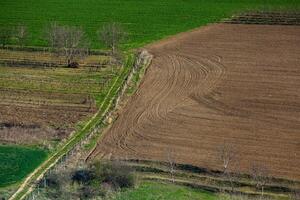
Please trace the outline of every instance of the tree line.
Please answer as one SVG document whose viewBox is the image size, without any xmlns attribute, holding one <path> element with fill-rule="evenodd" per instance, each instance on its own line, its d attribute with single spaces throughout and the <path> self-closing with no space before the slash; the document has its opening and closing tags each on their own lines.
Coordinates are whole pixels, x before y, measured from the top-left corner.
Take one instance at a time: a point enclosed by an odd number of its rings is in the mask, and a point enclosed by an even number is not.
<svg viewBox="0 0 300 200">
<path fill-rule="evenodd" d="M 245 199 L 240 196 L 235 197 L 239 192 L 238 188 L 243 184 L 243 180 L 247 180 L 249 184 L 253 185 L 260 193 L 260 199 L 266 199 L 267 197 L 265 190 L 268 186 L 272 187 L 273 180 L 277 179 L 272 177 L 271 172 L 267 165 L 261 162 L 250 161 L 248 171 L 242 171 L 241 166 L 241 156 L 239 150 L 235 144 L 225 141 L 215 148 L 216 153 L 216 160 L 219 165 L 220 169 L 217 173 L 220 178 L 225 179 L 224 183 L 218 183 L 219 189 L 221 194 L 226 193 L 230 195 L 225 197 L 226 200 Z M 174 149 L 167 148 L 164 153 L 165 153 L 165 160 L 167 161 L 168 169 L 172 183 L 176 182 L 175 181 L 175 176 L 177 168 L 176 155 Z M 296 200 L 300 199 L 300 189 L 295 186 L 290 188 L 290 192 L 289 196 L 291 200 Z"/>
<path fill-rule="evenodd" d="M 47 43 L 48 47 L 50 47 L 50 51 L 54 53 L 58 56 L 65 57 L 66 65 L 70 67 L 77 67 L 79 60 L 84 58 L 89 54 L 90 46 L 90 41 L 87 36 L 87 35 L 81 27 L 64 25 L 61 25 L 56 22 L 52 22 L 46 27 L 44 31 L 43 38 Z M 103 45 L 110 50 L 110 53 L 112 57 L 118 58 L 119 48 L 121 43 L 125 41 L 127 35 L 120 23 L 111 22 L 113 23 L 108 23 L 99 28 L 95 34 L 97 34 L 98 41 Z M 28 28 L 24 25 L 18 25 L 14 27 L 4 26 L 0 27 L 0 44 L 4 49 L 8 44 L 14 43 L 21 47 L 25 46 L 28 40 L 29 36 Z"/>
<path fill-rule="evenodd" d="M 20 46 L 24 46 L 28 37 L 28 33 L 27 28 L 25 25 L 21 25 L 20 23 L 20 25 L 13 27 L 9 27 L 1 26 L 0 29 L 0 43 L 2 47 L 3 48 L 4 48 L 13 41 L 15 41 L 16 44 Z"/>
</svg>

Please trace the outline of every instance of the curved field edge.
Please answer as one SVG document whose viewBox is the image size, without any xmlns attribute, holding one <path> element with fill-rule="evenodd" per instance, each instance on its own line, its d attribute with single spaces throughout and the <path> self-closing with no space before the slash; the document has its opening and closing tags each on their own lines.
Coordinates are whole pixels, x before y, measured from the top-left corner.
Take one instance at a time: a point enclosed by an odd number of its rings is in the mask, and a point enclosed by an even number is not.
<svg viewBox="0 0 300 200">
<path fill-rule="evenodd" d="M 85 138 L 88 137 L 91 132 L 99 126 L 100 126 L 106 114 L 113 104 L 113 102 L 121 88 L 124 83 L 125 82 L 132 67 L 132 63 L 134 59 L 132 54 L 127 55 L 127 59 L 126 63 L 123 67 L 123 69 L 120 73 L 115 79 L 111 87 L 99 108 L 99 110 L 85 125 L 82 129 L 72 135 L 63 146 L 62 146 L 56 151 L 51 154 L 48 159 L 32 172 L 25 180 L 21 185 L 15 194 L 10 197 L 10 199 L 22 199 L 33 190 L 33 184 L 42 178 L 46 172 L 50 169 L 65 156 L 80 142 Z"/>
<path fill-rule="evenodd" d="M 259 80 L 263 86 L 263 79 L 256 79 L 254 73 L 259 73 L 261 64 L 253 65 L 249 64 L 251 68 L 245 67 L 245 59 L 259 61 L 270 69 L 274 65 L 279 55 L 270 53 L 270 59 L 266 59 L 266 54 L 256 54 L 257 50 L 263 49 L 251 44 L 264 44 L 263 40 L 267 38 L 270 42 L 272 34 L 274 41 L 283 29 L 288 32 L 292 29 L 293 35 L 282 49 L 286 52 L 290 49 L 289 55 L 296 55 L 290 44 L 297 44 L 298 29 L 275 26 L 227 25 L 219 24 L 204 28 L 199 32 L 195 32 L 182 37 L 154 45 L 159 50 L 150 52 L 156 55 L 153 64 L 144 80 L 144 84 L 136 98 L 129 105 L 135 105 L 133 110 L 128 106 L 124 110 L 125 115 L 120 114 L 114 126 L 106 138 L 100 143 L 97 157 L 124 157 L 136 159 L 166 160 L 168 148 L 172 148 L 178 163 L 187 163 L 213 169 L 221 169 L 218 155 L 218 146 L 222 146 L 223 140 L 231 141 L 228 135 L 234 134 L 233 140 L 242 137 L 239 130 L 243 128 L 250 137 L 254 132 L 262 131 L 258 128 L 254 131 L 257 123 L 263 123 L 261 107 L 252 105 L 256 110 L 250 111 L 250 107 L 245 104 L 233 104 L 237 101 L 244 102 L 248 94 L 251 99 L 254 95 L 244 92 L 250 90 L 259 99 L 264 90 L 269 92 L 273 91 L 286 102 L 285 97 L 279 94 L 280 84 L 273 89 L 269 89 L 266 84 L 262 87 L 257 87 Z M 259 162 L 256 156 L 251 157 L 248 155 L 258 155 L 257 145 L 265 148 L 267 144 L 277 144 L 270 142 L 261 144 L 247 136 L 237 148 L 239 152 L 244 152 L 248 159 L 243 158 L 243 172 L 249 172 L 252 160 Z M 297 172 L 295 161 L 291 158 L 291 164 L 283 166 L 271 163 L 275 160 L 268 152 L 265 157 L 271 170 L 277 165 L 272 175 L 285 178 L 277 175 L 283 172 Z M 222 64 L 218 66 L 222 58 L 228 73 L 232 70 L 232 76 L 226 76 L 220 81 L 229 80 L 227 84 L 219 84 L 217 90 L 208 91 L 220 78 L 223 73 Z M 241 123 L 240 129 L 236 126 L 238 118 L 249 122 L 247 112 L 252 112 L 251 121 L 258 120 L 248 129 L 249 123 Z M 289 126 L 282 125 L 291 135 L 292 141 L 297 141 L 297 129 Z M 274 86 L 273 82 L 281 83 L 282 71 L 277 68 L 278 74 L 268 85 Z M 242 67 L 251 77 L 247 75 L 252 82 L 246 81 L 243 73 L 237 77 L 236 72 L 240 73 Z M 253 38 L 253 41 L 241 42 L 234 34 L 242 35 L 246 38 Z M 273 141 L 275 137 L 270 136 L 265 137 L 266 133 L 273 133 L 273 131 L 264 131 L 260 136 Z M 238 55 L 244 58 L 243 62 L 238 62 L 236 55 L 231 49 L 239 51 Z M 266 36 L 260 35 L 257 39 L 254 34 L 248 37 L 244 36 L 250 33 L 258 33 L 258 31 Z M 287 66 L 295 66 L 293 58 Z M 204 66 L 202 70 L 198 70 L 198 77 L 195 71 L 196 66 L 200 69 Z M 293 88 L 290 92 L 297 94 L 297 90 Z M 283 144 L 283 139 L 278 139 L 278 144 Z M 294 180 L 294 175 L 284 176 Z M 199 88 L 193 89 L 199 80 Z M 247 153 L 246 146 L 254 154 Z M 271 111 L 278 109 L 273 109 L 272 105 L 267 108 Z M 198 98 L 189 98 L 191 93 Z M 287 154 L 283 153 L 281 158 L 285 159 Z M 293 151 L 298 148 L 284 148 Z M 272 115 L 267 123 L 272 123 Z M 224 126 L 224 116 L 228 118 Z M 285 166 L 292 169 L 283 170 Z M 205 95 L 201 96 L 200 88 Z M 204 75 L 211 70 L 209 76 Z M 225 132 L 231 133 L 224 137 Z M 287 146 L 294 143 L 286 142 Z M 226 39 L 229 45 L 224 45 Z M 215 135 L 211 134 L 216 128 Z M 279 151 L 276 156 L 280 155 L 282 151 Z M 271 97 L 267 102 L 273 101 Z M 172 87 L 174 92 L 169 92 Z M 153 103 L 156 98 L 158 103 Z M 237 116 L 232 120 L 232 115 Z M 175 128 L 175 123 L 180 124 Z M 278 34 L 274 34 L 278 28 Z M 181 99 L 180 93 L 184 94 Z M 176 140 L 174 135 L 179 136 Z M 228 32 L 224 34 L 227 27 Z M 176 77 L 177 73 L 182 75 Z M 202 80 L 201 76 L 207 78 Z M 195 126 L 189 125 L 193 122 Z M 207 148 L 211 150 L 208 154 Z M 264 52 L 271 52 L 266 49 Z M 169 97 L 164 93 L 168 92 Z M 285 116 L 290 117 L 291 113 Z M 166 76 L 161 76 L 164 72 Z M 252 88 L 259 89 L 253 91 Z M 281 107 L 283 111 L 286 107 Z M 131 118 L 130 113 L 134 113 Z M 275 150 L 277 145 L 273 145 Z M 221 58 L 213 55 L 222 56 Z M 224 130 L 227 126 L 228 131 Z M 224 36 L 219 34 L 223 32 Z M 290 35 L 285 33 L 281 35 Z M 232 126 L 228 122 L 232 122 Z"/>
<path fill-rule="evenodd" d="M 238 0 L 234 1 L 228 0 L 219 1 L 191 0 L 186 1 L 170 0 L 163 0 L 143 1 L 133 0 L 129 1 L 111 0 L 93 0 L 89 1 L 85 0 L 67 0 L 63 1 L 57 0 L 46 0 L 42 2 L 35 0 L 22 1 L 16 0 L 14 1 L 0 1 L 0 26 L 14 26 L 20 24 L 27 25 L 30 35 L 26 45 L 41 46 L 46 46 L 43 36 L 43 31 L 50 21 L 56 21 L 62 24 L 81 26 L 86 32 L 91 41 L 92 48 L 99 48 L 104 47 L 98 42 L 96 33 L 97 29 L 107 22 L 115 21 L 121 23 L 128 34 L 128 42 L 122 46 L 128 49 L 142 46 L 165 37 L 196 28 L 211 23 L 218 22 L 220 19 L 229 17 L 236 12 L 241 12 L 247 10 L 261 10 L 272 9 L 293 10 L 300 7 L 300 0 L 289 0 L 285 1 L 279 0 L 268 0 L 264 1 L 256 0 L 247 1 L 243 0 Z"/>
<path fill-rule="evenodd" d="M 24 178 L 46 159 L 47 155 L 47 151 L 33 147 L 25 147 L 13 145 L 0 145 L 0 187 L 4 187 L 18 182 Z"/>
<path fill-rule="evenodd" d="M 137 90 L 147 69 L 150 65 L 152 61 L 153 57 L 154 56 L 150 54 L 146 51 L 142 51 L 140 55 L 136 55 L 136 61 L 134 65 L 134 68 L 131 73 L 127 80 L 126 84 L 124 87 L 121 95 L 116 106 L 110 114 L 110 119 L 105 121 L 106 120 L 104 120 L 99 129 L 88 141 L 87 144 L 85 144 L 84 148 L 89 151 L 88 157 L 87 155 L 85 159 L 85 161 L 89 160 L 91 155 L 92 155 L 96 148 L 98 143 L 105 134 L 109 129 L 116 119 L 115 115 L 123 106 Z M 108 121 L 111 120 L 111 122 Z"/>
</svg>

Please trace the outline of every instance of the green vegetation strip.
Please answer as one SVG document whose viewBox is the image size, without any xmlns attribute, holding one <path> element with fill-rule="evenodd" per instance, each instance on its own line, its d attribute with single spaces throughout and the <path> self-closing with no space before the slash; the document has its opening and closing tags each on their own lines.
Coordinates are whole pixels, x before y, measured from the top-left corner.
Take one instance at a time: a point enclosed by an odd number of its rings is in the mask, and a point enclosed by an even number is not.
<svg viewBox="0 0 300 200">
<path fill-rule="evenodd" d="M 33 147 L 25 147 L 12 145 L 6 146 L 8 145 L 0 145 L 0 187 L 4 187 L 12 184 L 22 180 L 25 176 L 31 172 L 47 158 L 47 154 L 44 150 Z"/>
<path fill-rule="evenodd" d="M 221 0 L 151 0 L 146 1 L 136 0 L 45 0 L 41 2 L 40 0 L 17 0 L 9 1 L 5 1 L 0 1 L 0 26 L 14 26 L 20 24 L 26 25 L 30 34 L 26 45 L 41 46 L 46 46 L 43 36 L 45 27 L 52 21 L 56 21 L 61 24 L 82 27 L 86 32 L 90 40 L 93 48 L 100 48 L 103 46 L 98 42 L 96 31 L 105 23 L 114 21 L 121 23 L 124 28 L 128 33 L 128 42 L 123 46 L 126 48 L 139 47 L 156 40 L 201 26 L 210 23 L 217 22 L 223 18 L 226 18 L 237 12 L 248 10 L 263 10 L 278 9 L 282 10 L 299 8 L 300 0 Z"/>
<path fill-rule="evenodd" d="M 127 96 L 128 97 L 134 94 L 138 88 L 139 85 L 142 79 L 146 72 L 147 67 L 150 65 L 152 58 L 150 58 L 148 62 L 140 66 L 139 66 L 134 70 L 133 70 L 131 79 L 130 79 L 128 84 L 127 87 L 124 92 L 124 96 Z M 103 134 L 102 133 L 104 130 L 104 128 L 108 128 L 110 124 L 105 122 L 103 123 L 102 123 L 100 128 L 89 140 L 87 144 L 85 144 L 85 149 L 88 150 L 92 150 L 91 153 L 92 153 L 94 149 L 95 149 L 100 138 Z M 120 100 L 123 101 L 124 99 Z"/>
<path fill-rule="evenodd" d="M 134 59 L 132 55 L 128 55 L 127 62 L 123 67 L 123 69 L 120 73 L 118 77 L 116 77 L 114 82 L 110 90 L 107 94 L 102 103 L 98 112 L 94 116 L 81 130 L 77 132 L 57 151 L 53 153 L 48 160 L 47 160 L 28 177 L 20 187 L 19 190 L 9 199 L 20 199 L 24 198 L 27 194 L 31 192 L 31 188 L 35 181 L 43 177 L 44 174 L 52 167 L 65 155 L 71 150 L 80 142 L 86 137 L 99 125 L 101 124 L 103 119 L 105 115 L 112 105 L 114 100 L 118 94 L 118 93 L 126 80 L 131 69 L 133 65 L 133 61 Z"/>
<path fill-rule="evenodd" d="M 199 200 L 203 199 L 204 200 L 216 200 L 218 199 L 217 195 L 214 194 L 206 191 L 194 189 L 188 187 L 165 183 L 155 182 L 148 181 L 150 182 L 145 182 L 136 188 L 121 192 L 113 199 L 116 200 L 171 200 L 190 200 L 195 199 Z"/>
</svg>

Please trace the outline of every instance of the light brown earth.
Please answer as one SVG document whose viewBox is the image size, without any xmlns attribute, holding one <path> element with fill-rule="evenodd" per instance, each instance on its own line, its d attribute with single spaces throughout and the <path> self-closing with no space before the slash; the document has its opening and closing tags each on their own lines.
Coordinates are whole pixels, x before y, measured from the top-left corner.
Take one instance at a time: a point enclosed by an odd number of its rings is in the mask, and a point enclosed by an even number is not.
<svg viewBox="0 0 300 200">
<path fill-rule="evenodd" d="M 221 169 L 219 150 L 223 143 L 231 144 L 239 154 L 239 160 L 242 171 L 247 172 L 253 163 L 264 165 L 269 168 L 271 175 L 277 177 L 300 180 L 300 26 L 239 25 L 219 24 L 209 26 L 173 37 L 146 47 L 154 56 L 153 60 L 139 89 L 125 107 L 109 131 L 103 137 L 91 158 L 107 157 L 112 158 L 128 158 L 152 160 L 167 160 L 169 151 L 176 162 L 190 164 L 210 169 Z"/>
</svg>

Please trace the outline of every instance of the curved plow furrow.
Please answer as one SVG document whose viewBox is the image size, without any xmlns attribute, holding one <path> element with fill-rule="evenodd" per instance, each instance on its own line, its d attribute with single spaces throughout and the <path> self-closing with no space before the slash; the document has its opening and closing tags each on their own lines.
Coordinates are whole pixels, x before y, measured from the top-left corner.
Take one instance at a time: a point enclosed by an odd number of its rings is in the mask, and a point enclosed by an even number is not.
<svg viewBox="0 0 300 200">
<path fill-rule="evenodd" d="M 238 163 L 242 172 L 248 173 L 250 166 L 254 163 L 259 163 L 267 166 L 273 176 L 283 178 L 300 179 L 300 149 L 299 136 L 300 122 L 300 90 L 298 86 L 300 82 L 299 65 L 297 57 L 300 52 L 300 27 L 292 26 L 266 26 L 217 24 L 206 27 L 170 38 L 147 47 L 154 56 L 153 60 L 140 87 L 124 108 L 118 118 L 101 140 L 93 154 L 92 158 L 101 157 L 167 161 L 169 152 L 174 153 L 173 158 L 175 162 L 194 165 L 199 167 L 218 170 L 222 170 L 222 161 L 220 160 L 219 149 L 226 142 L 233 146 L 239 157 Z"/>
</svg>

